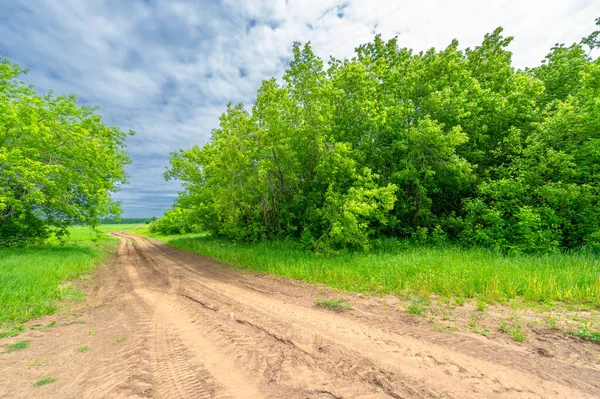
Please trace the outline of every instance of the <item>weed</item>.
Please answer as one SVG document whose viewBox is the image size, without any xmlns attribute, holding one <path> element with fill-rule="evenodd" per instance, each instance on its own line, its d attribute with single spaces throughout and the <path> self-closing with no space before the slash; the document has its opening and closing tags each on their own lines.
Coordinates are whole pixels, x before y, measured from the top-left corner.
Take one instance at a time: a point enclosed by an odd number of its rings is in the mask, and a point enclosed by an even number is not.
<svg viewBox="0 0 600 399">
<path fill-rule="evenodd" d="M 465 304 L 465 300 L 464 297 L 456 297 L 454 300 L 457 306 L 463 306 Z"/>
<path fill-rule="evenodd" d="M 484 300 L 480 299 L 478 299 L 476 303 L 476 307 L 478 311 L 482 312 L 487 308 L 488 304 Z"/>
<path fill-rule="evenodd" d="M 88 351 L 92 349 L 88 346 L 81 346 L 77 348 L 77 352 L 83 353 Z"/>
<path fill-rule="evenodd" d="M 477 315 L 473 315 L 469 320 L 467 323 L 467 327 L 472 330 L 476 330 L 477 328 L 477 324 L 479 320 L 479 316 Z"/>
<path fill-rule="evenodd" d="M 490 332 L 488 329 L 485 329 L 480 332 L 481 335 L 486 337 L 489 336 Z"/>
<path fill-rule="evenodd" d="M 97 328 L 95 328 L 89 332 L 90 337 L 91 336 L 95 336 L 97 333 Z"/>
<path fill-rule="evenodd" d="M 120 337 L 122 338 L 118 338 L 111 342 L 114 344 L 125 342 L 128 338 L 126 337 Z"/>
<path fill-rule="evenodd" d="M 76 324 L 80 325 L 87 324 L 87 322 L 83 320 L 73 320 L 75 321 L 64 322 L 66 323 L 61 323 L 60 326 L 68 326 Z"/>
<path fill-rule="evenodd" d="M 315 303 L 316 306 L 326 309 L 338 312 L 344 312 L 342 311 L 353 309 L 350 303 L 342 298 L 335 299 L 327 298 L 322 299 L 317 299 Z"/>
<path fill-rule="evenodd" d="M 557 317 L 553 316 L 549 314 L 547 317 L 547 323 L 546 323 L 548 327 L 549 328 L 553 330 L 558 330 Z"/>
<path fill-rule="evenodd" d="M 319 336 L 316 334 L 314 334 L 313 341 L 314 345 L 318 347 L 322 347 L 323 345 L 323 338 Z"/>
<path fill-rule="evenodd" d="M 433 326 L 432 329 L 436 331 L 449 332 L 457 331 L 459 329 L 455 326 L 451 325 L 444 325 L 442 326 Z"/>
<path fill-rule="evenodd" d="M 16 343 L 7 345 L 7 349 L 4 353 L 8 353 L 29 348 L 30 341 L 28 340 L 24 340 Z"/>
<path fill-rule="evenodd" d="M 42 365 L 42 362 L 36 356 L 36 359 L 32 362 L 28 364 L 28 367 L 29 369 L 33 367 L 40 366 Z"/>
<path fill-rule="evenodd" d="M 506 320 L 502 319 L 498 330 L 501 332 L 506 333 L 510 332 L 509 331 L 509 328 L 507 324 L 506 325 Z"/>
<path fill-rule="evenodd" d="M 45 325 L 35 325 L 29 328 L 32 330 L 44 330 L 55 326 L 57 322 L 55 320 Z"/>
<path fill-rule="evenodd" d="M 509 334 L 514 340 L 518 342 L 522 342 L 524 341 L 526 337 L 525 333 L 521 330 L 521 326 L 519 322 L 516 322 L 512 327 L 509 332 Z"/>
<path fill-rule="evenodd" d="M 455 321 L 456 319 L 457 318 L 446 313 L 442 313 L 444 314 L 442 316 L 443 320 L 451 321 Z"/>
<path fill-rule="evenodd" d="M 407 308 L 407 311 L 409 314 L 416 315 L 424 316 L 427 312 L 428 308 L 427 304 L 422 300 L 421 299 L 417 299 L 412 301 L 411 302 Z"/>
<path fill-rule="evenodd" d="M 54 382 L 58 379 L 56 378 L 51 377 L 48 377 L 41 379 L 34 383 L 33 386 L 36 387 L 40 387 Z"/>
<path fill-rule="evenodd" d="M 588 321 L 586 321 L 583 326 L 579 327 L 576 333 L 569 333 L 572 335 L 576 335 L 583 339 L 586 339 L 598 342 L 600 342 L 600 331 L 592 331 L 590 328 L 591 326 Z"/>
</svg>

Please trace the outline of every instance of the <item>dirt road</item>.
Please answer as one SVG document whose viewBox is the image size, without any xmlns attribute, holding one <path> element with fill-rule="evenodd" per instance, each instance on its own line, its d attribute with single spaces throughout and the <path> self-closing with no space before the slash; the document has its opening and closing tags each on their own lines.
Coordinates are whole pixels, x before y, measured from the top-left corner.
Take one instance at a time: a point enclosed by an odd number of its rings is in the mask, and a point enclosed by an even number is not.
<svg viewBox="0 0 600 399">
<path fill-rule="evenodd" d="M 544 331 L 522 343 L 486 337 L 472 333 L 435 331 L 427 323 L 408 316 L 392 299 L 351 295 L 352 311 L 337 313 L 315 307 L 315 299 L 332 295 L 331 291 L 320 286 L 233 270 L 211 260 L 184 253 L 141 237 L 118 234 L 121 242 L 114 266 L 91 282 L 90 306 L 59 322 L 59 326 L 32 331 L 12 340 L 31 339 L 30 352 L 16 352 L 0 355 L 0 397 L 113 398 L 151 397 L 156 398 L 530 398 L 600 398 L 600 365 L 595 344 L 581 342 Z M 40 387 L 33 387 L 31 382 L 45 376 L 57 378 L 56 382 Z M 89 351 L 77 350 L 85 344 Z"/>
</svg>

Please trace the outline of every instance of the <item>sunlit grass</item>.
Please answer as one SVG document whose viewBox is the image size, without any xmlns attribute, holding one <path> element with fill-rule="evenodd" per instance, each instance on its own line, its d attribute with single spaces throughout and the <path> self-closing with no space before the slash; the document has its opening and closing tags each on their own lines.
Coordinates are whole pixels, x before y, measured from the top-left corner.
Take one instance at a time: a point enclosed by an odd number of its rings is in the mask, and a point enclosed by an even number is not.
<svg viewBox="0 0 600 399">
<path fill-rule="evenodd" d="M 89 227 L 81 226 L 74 226 L 69 229 L 70 233 L 68 237 L 66 237 L 66 243 L 75 244 L 79 243 L 88 244 L 92 242 L 98 242 L 117 241 L 116 239 L 106 234 L 106 233 L 132 229 L 138 226 L 137 224 L 124 224 L 120 225 L 116 224 L 109 224 L 105 225 L 101 225 L 93 229 Z M 58 240 L 50 238 L 49 243 L 58 243 Z"/>
<path fill-rule="evenodd" d="M 490 251 L 478 249 L 463 249 L 454 247 L 438 248 L 417 246 L 409 242 L 390 240 L 381 243 L 378 249 L 370 253 L 350 253 L 334 256 L 325 256 L 301 249 L 292 242 L 279 242 L 243 243 L 204 236 L 167 239 L 167 244 L 177 248 L 217 259 L 252 270 L 312 282 L 324 283 L 332 287 L 350 291 L 382 294 L 387 293 L 409 297 L 414 295 L 435 294 L 445 297 L 476 298 L 486 302 L 500 302 L 517 298 L 531 301 L 600 304 L 600 257 L 585 253 L 507 256 Z"/>
</svg>

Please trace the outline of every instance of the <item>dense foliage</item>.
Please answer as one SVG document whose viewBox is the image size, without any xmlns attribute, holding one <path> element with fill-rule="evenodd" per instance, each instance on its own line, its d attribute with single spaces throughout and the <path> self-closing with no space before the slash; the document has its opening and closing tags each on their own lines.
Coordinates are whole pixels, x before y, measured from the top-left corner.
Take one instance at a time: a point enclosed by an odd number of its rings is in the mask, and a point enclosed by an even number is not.
<svg viewBox="0 0 600 399">
<path fill-rule="evenodd" d="M 154 229 L 187 230 L 198 226 L 216 234 L 237 239 L 295 238 L 316 250 L 334 251 L 345 248 L 369 249 L 373 238 L 388 236 L 440 241 L 450 240 L 514 252 L 552 251 L 562 248 L 592 247 L 600 244 L 600 61 L 588 55 L 597 46 L 598 31 L 573 46 L 555 45 L 539 67 L 519 71 L 511 66 L 511 53 L 506 49 L 513 38 L 503 36 L 500 28 L 485 36 L 480 46 L 461 50 L 456 39 L 445 49 L 417 53 L 397 45 L 396 38 L 386 42 L 377 36 L 373 42 L 357 47 L 354 59 L 331 60 L 326 68 L 309 45 L 294 44 L 291 64 L 280 83 L 275 79 L 263 81 L 252 109 L 230 104 L 207 145 L 173 153 L 166 177 L 180 179 L 185 186 L 173 209 L 154 225 Z"/>
<path fill-rule="evenodd" d="M 69 226 L 76 223 L 94 226 L 98 224 L 100 217 L 119 214 L 118 204 L 111 200 L 110 196 L 125 179 L 124 167 L 129 161 L 125 151 L 125 134 L 115 127 L 108 127 L 102 123 L 94 108 L 78 106 L 75 96 L 55 96 L 51 93 L 44 95 L 37 94 L 31 87 L 18 80 L 18 76 L 24 72 L 20 67 L 0 57 L 0 245 L 17 244 L 43 239 L 54 233 L 59 237 L 65 234 Z"/>
</svg>

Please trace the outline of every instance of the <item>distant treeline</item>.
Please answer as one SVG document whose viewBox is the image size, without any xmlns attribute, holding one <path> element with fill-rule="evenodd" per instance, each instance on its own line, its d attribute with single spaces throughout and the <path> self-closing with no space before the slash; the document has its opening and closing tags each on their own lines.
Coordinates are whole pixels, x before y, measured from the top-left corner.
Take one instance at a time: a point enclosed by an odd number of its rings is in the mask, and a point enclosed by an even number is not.
<svg viewBox="0 0 600 399">
<path fill-rule="evenodd" d="M 101 224 L 148 224 L 157 219 L 153 217 L 151 218 L 131 218 L 109 219 L 103 219 L 101 220 Z"/>
<path fill-rule="evenodd" d="M 538 67 L 517 71 L 511 64 L 512 53 L 506 50 L 513 38 L 503 36 L 501 27 L 485 37 L 481 45 L 461 50 L 456 39 L 441 51 L 416 52 L 380 38 L 357 48 L 353 59 L 331 59 L 326 68 L 309 45 L 294 44 L 291 64 L 281 80 L 264 80 L 253 106 L 229 105 L 207 145 L 173 153 L 167 177 L 182 180 L 184 188 L 174 207 L 152 225 L 152 229 L 172 233 L 201 229 L 230 238 L 252 240 L 292 238 L 316 250 L 335 251 L 347 248 L 369 249 L 374 239 L 392 236 L 432 242 L 452 241 L 467 246 L 484 246 L 510 252 L 532 252 L 600 246 L 600 62 L 589 55 L 599 44 L 599 31 L 570 46 L 556 44 Z"/>
</svg>

